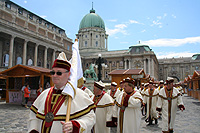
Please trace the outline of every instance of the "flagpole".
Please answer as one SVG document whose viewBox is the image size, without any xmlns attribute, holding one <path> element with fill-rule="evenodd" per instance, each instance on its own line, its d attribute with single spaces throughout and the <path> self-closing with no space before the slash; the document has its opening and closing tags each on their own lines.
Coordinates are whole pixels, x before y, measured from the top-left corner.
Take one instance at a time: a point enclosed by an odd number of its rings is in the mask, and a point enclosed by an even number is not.
<svg viewBox="0 0 200 133">
<path fill-rule="evenodd" d="M 70 118 L 70 114 L 71 106 L 72 97 L 69 95 L 68 94 L 68 99 L 67 110 L 65 122 L 68 122 Z"/>
</svg>

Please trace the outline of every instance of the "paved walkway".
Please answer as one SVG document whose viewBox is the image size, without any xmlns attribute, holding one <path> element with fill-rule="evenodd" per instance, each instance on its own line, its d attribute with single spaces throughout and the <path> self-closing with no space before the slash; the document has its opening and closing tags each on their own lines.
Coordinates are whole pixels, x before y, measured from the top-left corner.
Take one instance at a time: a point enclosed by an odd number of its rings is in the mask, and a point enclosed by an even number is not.
<svg viewBox="0 0 200 133">
<path fill-rule="evenodd" d="M 7 104 L 4 102 L 0 102 L 0 133 L 26 133 L 27 131 L 27 121 L 29 117 L 29 109 L 24 108 L 20 105 L 12 104 Z M 184 95 L 183 97 L 183 101 L 185 105 L 186 109 L 186 110 L 182 112 L 180 111 L 177 112 L 175 124 L 175 130 L 174 128 L 175 133 L 199 133 L 200 131 L 200 101 L 197 100 L 187 96 L 188 95 Z M 140 133 L 161 133 L 162 129 L 162 120 L 160 119 L 159 118 L 158 125 L 153 125 L 149 126 L 144 122 L 144 118 L 142 118 L 141 127 Z"/>
</svg>

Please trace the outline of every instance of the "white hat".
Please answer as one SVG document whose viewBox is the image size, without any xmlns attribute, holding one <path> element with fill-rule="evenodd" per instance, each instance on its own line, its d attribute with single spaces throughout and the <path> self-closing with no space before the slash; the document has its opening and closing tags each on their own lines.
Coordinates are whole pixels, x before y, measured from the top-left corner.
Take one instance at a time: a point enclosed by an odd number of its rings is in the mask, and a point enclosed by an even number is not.
<svg viewBox="0 0 200 133">
<path fill-rule="evenodd" d="M 55 67 L 67 69 L 69 71 L 70 71 L 71 65 L 72 64 L 68 61 L 64 52 L 61 52 L 57 58 L 54 62 L 53 66 L 51 67 L 54 68 Z"/>
<path fill-rule="evenodd" d="M 163 84 L 164 84 L 164 81 L 162 80 L 158 81 Z"/>
<path fill-rule="evenodd" d="M 117 86 L 117 83 L 116 82 L 112 82 L 111 85 L 113 86 Z"/>
<path fill-rule="evenodd" d="M 166 82 L 169 83 L 170 82 L 174 82 L 174 78 L 170 77 L 167 77 L 167 78 Z"/>
<path fill-rule="evenodd" d="M 105 86 L 103 82 L 101 81 L 97 82 L 94 82 L 94 86 L 95 86 L 100 89 L 103 90 L 104 87 L 105 89 Z"/>
</svg>

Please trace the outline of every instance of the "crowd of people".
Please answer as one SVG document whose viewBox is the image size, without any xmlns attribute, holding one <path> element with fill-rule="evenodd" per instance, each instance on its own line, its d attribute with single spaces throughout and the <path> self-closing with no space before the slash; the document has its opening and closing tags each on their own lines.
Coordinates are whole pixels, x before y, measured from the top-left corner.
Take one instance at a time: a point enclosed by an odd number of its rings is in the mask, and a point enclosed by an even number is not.
<svg viewBox="0 0 200 133">
<path fill-rule="evenodd" d="M 151 125 L 154 120 L 156 125 L 158 122 L 157 118 L 162 117 L 162 124 L 163 122 L 162 131 L 164 133 L 172 133 L 173 131 L 177 107 L 181 110 L 185 109 L 182 99 L 182 92 L 181 88 L 178 84 L 174 88 L 174 79 L 170 77 L 167 78 L 166 82 L 160 81 L 159 86 L 156 86 L 152 80 L 146 83 L 141 83 L 140 87 L 135 88 L 135 80 L 128 77 L 124 79 L 120 82 L 119 88 L 117 88 L 118 84 L 112 81 L 110 90 L 106 92 L 104 83 L 101 81 L 94 81 L 94 89 L 92 93 L 84 84 L 86 82 L 85 78 L 83 84 L 79 85 L 77 89 L 71 83 L 73 72 L 71 69 L 72 65 L 70 61 L 67 60 L 65 54 L 62 52 L 54 62 L 52 69 L 50 72 L 54 86 L 47 89 L 40 93 L 30 108 L 30 117 L 28 121 L 28 132 L 34 133 L 43 132 L 47 133 L 50 132 L 55 133 L 59 132 L 68 133 L 77 133 L 81 132 L 94 133 L 109 133 L 111 129 L 118 133 L 139 133 L 141 120 L 142 120 L 142 115 L 146 116 L 146 122 Z"/>
</svg>

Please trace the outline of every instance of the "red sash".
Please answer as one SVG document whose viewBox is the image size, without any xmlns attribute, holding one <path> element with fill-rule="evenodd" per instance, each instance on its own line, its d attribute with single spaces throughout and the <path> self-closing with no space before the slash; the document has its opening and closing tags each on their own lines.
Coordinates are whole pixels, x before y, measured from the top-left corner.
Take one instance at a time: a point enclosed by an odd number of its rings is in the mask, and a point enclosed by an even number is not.
<svg viewBox="0 0 200 133">
<path fill-rule="evenodd" d="M 56 114 L 64 102 L 66 98 L 65 99 L 66 95 L 63 95 L 59 96 L 58 100 L 56 101 L 55 106 L 54 105 L 52 109 L 51 105 L 52 106 L 51 102 L 52 100 L 53 88 L 52 86 L 47 96 L 45 103 L 45 108 L 44 113 L 45 111 L 45 117 L 46 115 L 46 114 L 50 112 L 53 113 L 54 117 L 55 117 Z M 52 124 L 54 120 L 50 121 L 52 122 L 46 122 L 44 119 L 45 125 L 45 127 L 49 127 L 53 125 Z"/>
<path fill-rule="evenodd" d="M 86 86 L 82 87 L 82 90 L 85 91 L 86 87 L 84 87 Z"/>
<path fill-rule="evenodd" d="M 116 88 L 114 92 L 111 91 L 113 90 L 110 90 L 110 95 L 113 99 L 115 94 L 117 90 Z"/>
</svg>

